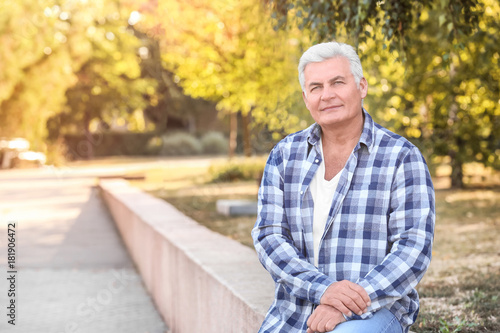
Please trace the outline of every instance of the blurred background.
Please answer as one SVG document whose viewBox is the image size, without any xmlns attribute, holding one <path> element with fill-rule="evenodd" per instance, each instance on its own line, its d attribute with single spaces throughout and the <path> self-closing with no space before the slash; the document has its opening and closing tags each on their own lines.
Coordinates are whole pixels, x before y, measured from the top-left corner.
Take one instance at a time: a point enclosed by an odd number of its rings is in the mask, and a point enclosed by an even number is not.
<svg viewBox="0 0 500 333">
<path fill-rule="evenodd" d="M 412 141 L 425 155 L 436 186 L 438 219 L 433 266 L 420 287 L 424 304 L 417 331 L 500 330 L 497 311 L 500 286 L 498 241 L 500 234 L 500 3 L 496 0 L 335 0 L 40 0 L 0 0 L 0 169 L 40 166 L 59 168 L 87 163 L 103 164 L 136 159 L 219 156 L 216 164 L 178 163 L 173 167 L 141 172 L 135 185 L 169 201 L 196 220 L 251 247 L 250 233 L 255 217 L 230 219 L 215 213 L 215 201 L 228 197 L 254 199 L 267 152 L 283 137 L 313 123 L 303 103 L 297 76 L 297 64 L 302 52 L 315 43 L 334 39 L 357 47 L 370 89 L 363 105 L 377 122 Z"/>
<path fill-rule="evenodd" d="M 65 161 L 117 155 L 161 155 L 219 153 L 251 155 L 265 153 L 284 135 L 305 127 L 312 122 L 302 102 L 296 70 L 298 60 L 303 51 L 315 42 L 336 39 L 358 47 L 370 89 L 364 105 L 379 123 L 407 137 L 420 147 L 431 165 L 444 162 L 451 166 L 451 185 L 460 187 L 469 180 L 464 173 L 464 165 L 473 162 L 485 168 L 500 168 L 499 18 L 500 6 L 495 0 L 425 1 L 309 1 L 305 0 L 221 1 L 47 0 L 2 0 L 0 15 L 0 149 L 29 150 L 46 155 L 28 154 L 20 157 L 57 165 Z M 14 165 L 12 158 L 3 153 L 3 169 Z M 175 149 L 181 142 L 184 149 Z"/>
</svg>

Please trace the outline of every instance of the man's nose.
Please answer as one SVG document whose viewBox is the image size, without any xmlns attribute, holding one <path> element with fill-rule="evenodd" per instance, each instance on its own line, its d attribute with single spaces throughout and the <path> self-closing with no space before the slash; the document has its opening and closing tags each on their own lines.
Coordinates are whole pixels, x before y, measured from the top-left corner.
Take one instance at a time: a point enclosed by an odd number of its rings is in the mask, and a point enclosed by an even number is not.
<svg viewBox="0 0 500 333">
<path fill-rule="evenodd" d="M 335 89 L 334 91 L 333 87 L 327 86 L 323 89 L 321 97 L 322 100 L 328 100 L 335 97 L 336 96 Z"/>
</svg>

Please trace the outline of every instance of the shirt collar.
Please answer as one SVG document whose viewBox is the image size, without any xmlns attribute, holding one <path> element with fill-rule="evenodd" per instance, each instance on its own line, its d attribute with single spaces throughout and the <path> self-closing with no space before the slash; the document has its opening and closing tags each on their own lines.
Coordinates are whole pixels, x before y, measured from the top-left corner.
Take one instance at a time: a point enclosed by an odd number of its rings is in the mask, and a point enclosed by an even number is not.
<svg viewBox="0 0 500 333">
<path fill-rule="evenodd" d="M 374 122 L 372 118 L 363 107 L 364 120 L 364 124 L 363 129 L 358 143 L 363 144 L 367 147 L 369 153 L 371 153 L 373 147 L 374 137 L 373 139 L 374 133 Z M 319 142 L 321 135 L 321 128 L 316 122 L 311 127 L 310 132 L 308 136 L 308 143 L 314 146 Z"/>
</svg>

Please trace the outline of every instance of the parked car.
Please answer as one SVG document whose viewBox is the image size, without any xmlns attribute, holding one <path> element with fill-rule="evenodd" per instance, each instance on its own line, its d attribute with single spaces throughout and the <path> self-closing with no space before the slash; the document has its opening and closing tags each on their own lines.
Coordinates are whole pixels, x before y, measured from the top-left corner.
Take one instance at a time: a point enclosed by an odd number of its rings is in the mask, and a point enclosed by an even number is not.
<svg viewBox="0 0 500 333">
<path fill-rule="evenodd" d="M 42 152 L 29 151 L 30 144 L 25 138 L 0 138 L 0 169 L 20 168 L 38 166 L 44 165 L 46 161 L 46 156 Z"/>
</svg>

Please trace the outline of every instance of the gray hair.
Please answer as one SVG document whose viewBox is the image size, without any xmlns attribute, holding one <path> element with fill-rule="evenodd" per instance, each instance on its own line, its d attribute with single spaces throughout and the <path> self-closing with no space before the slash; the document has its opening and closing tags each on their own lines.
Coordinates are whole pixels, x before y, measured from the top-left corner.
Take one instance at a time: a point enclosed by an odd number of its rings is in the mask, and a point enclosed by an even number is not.
<svg viewBox="0 0 500 333">
<path fill-rule="evenodd" d="M 363 69 L 358 55 L 353 47 L 347 44 L 335 42 L 328 42 L 314 45 L 304 52 L 300 59 L 298 67 L 299 81 L 303 92 L 305 92 L 305 77 L 304 72 L 307 65 L 313 62 L 321 62 L 336 57 L 344 57 L 349 61 L 351 73 L 353 74 L 358 89 L 360 81 L 363 76 Z"/>
</svg>

